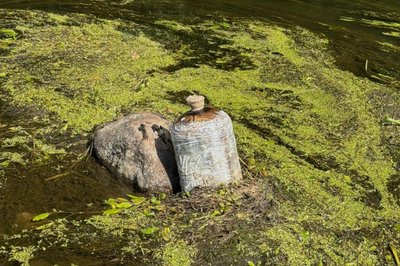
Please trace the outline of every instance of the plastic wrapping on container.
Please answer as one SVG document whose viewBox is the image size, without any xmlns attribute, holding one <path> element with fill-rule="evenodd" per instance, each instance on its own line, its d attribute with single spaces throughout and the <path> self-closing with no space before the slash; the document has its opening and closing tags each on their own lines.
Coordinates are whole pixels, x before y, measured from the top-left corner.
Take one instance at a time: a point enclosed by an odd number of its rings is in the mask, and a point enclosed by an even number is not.
<svg viewBox="0 0 400 266">
<path fill-rule="evenodd" d="M 203 187 L 208 186 L 213 187 L 236 180 L 241 179 L 242 177 L 236 146 L 231 119 L 225 112 L 216 109 L 199 107 L 195 109 L 192 105 L 192 111 L 181 117 L 171 126 L 171 133 L 180 179 L 180 184 L 183 191 L 189 191 L 196 187 Z"/>
</svg>

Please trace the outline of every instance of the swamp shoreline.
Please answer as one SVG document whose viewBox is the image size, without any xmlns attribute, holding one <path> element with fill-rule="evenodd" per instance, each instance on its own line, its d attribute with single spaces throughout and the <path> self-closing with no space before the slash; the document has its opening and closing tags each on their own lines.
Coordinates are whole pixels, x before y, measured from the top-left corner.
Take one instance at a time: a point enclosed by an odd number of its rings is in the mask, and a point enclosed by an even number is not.
<svg viewBox="0 0 400 266">
<path fill-rule="evenodd" d="M 339 69 L 336 65 L 326 38 L 296 26 L 283 27 L 265 19 L 239 19 L 217 15 L 186 21 L 160 19 L 141 23 L 119 19 L 110 20 L 88 15 L 0 9 L 0 26 L 11 31 L 0 33 L 0 84 L 1 100 L 0 141 L 0 213 L 5 221 L 0 230 L 0 265 L 18 262 L 23 265 L 87 265 L 91 263 L 127 265 L 396 265 L 394 250 L 400 250 L 400 164 L 399 139 L 400 97 L 397 81 L 381 84 Z M 193 91 L 205 95 L 210 104 L 224 110 L 232 117 L 245 178 L 242 182 L 214 190 L 199 189 L 185 195 L 134 195 L 127 186 L 114 179 L 86 153 L 86 142 L 96 126 L 133 112 L 144 111 L 160 113 L 172 120 L 187 109 L 183 99 Z M 51 213 L 47 219 L 32 224 L 30 219 L 43 212 Z"/>
</svg>

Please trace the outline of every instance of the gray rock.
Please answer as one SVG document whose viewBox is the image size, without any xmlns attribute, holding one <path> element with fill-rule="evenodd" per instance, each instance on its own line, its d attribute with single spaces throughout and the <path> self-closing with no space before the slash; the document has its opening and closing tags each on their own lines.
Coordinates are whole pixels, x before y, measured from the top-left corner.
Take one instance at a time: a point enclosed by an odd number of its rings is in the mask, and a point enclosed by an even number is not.
<svg viewBox="0 0 400 266">
<path fill-rule="evenodd" d="M 158 191 L 167 192 L 175 192 L 179 191 L 179 179 L 174 152 L 169 130 L 170 124 L 167 120 L 157 115 L 149 113 L 137 113 L 122 118 L 105 125 L 96 132 L 93 139 L 93 151 L 99 162 L 103 165 L 114 175 L 129 181 L 137 188 L 142 191 L 147 191 L 154 192 Z"/>
</svg>

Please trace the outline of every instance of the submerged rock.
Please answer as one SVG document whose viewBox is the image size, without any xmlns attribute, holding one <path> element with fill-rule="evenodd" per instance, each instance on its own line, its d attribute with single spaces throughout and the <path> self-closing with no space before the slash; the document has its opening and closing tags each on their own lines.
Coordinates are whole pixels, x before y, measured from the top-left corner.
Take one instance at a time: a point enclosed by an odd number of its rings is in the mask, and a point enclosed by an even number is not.
<svg viewBox="0 0 400 266">
<path fill-rule="evenodd" d="M 14 226 L 16 226 L 21 229 L 25 229 L 31 226 L 32 224 L 32 219 L 34 216 L 34 215 L 28 212 L 20 212 L 15 215 L 14 224 Z"/>
<path fill-rule="evenodd" d="M 99 161 L 114 175 L 125 179 L 132 183 L 135 187 L 142 191 L 152 191 L 175 192 L 179 191 L 179 180 L 173 147 L 169 130 L 170 123 L 165 119 L 157 115 L 149 113 L 137 113 L 122 118 L 107 124 L 98 130 L 95 134 L 93 141 L 93 150 Z"/>
</svg>

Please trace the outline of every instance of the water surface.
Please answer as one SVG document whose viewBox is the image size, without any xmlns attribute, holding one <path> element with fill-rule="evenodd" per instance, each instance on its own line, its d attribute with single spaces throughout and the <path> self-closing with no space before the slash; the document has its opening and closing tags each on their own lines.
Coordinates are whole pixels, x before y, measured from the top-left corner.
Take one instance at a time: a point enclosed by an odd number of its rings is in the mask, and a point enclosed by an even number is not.
<svg viewBox="0 0 400 266">
<path fill-rule="evenodd" d="M 54 12 L 75 12 L 93 14 L 99 17 L 149 21 L 162 18 L 181 20 L 189 20 L 216 15 L 249 18 L 260 18 L 272 20 L 283 24 L 298 25 L 319 33 L 326 35 L 329 39 L 339 66 L 343 69 L 351 71 L 359 76 L 366 76 L 377 81 L 392 83 L 399 80 L 400 74 L 400 37 L 386 34 L 394 31 L 400 34 L 400 29 L 398 24 L 393 28 L 387 25 L 376 25 L 376 21 L 391 24 L 400 23 L 400 1 L 394 0 L 369 1 L 365 0 L 352 1 L 336 0 L 332 1 L 322 0 L 252 0 L 248 1 L 238 0 L 230 1 L 216 0 L 210 1 L 160 0 L 118 0 L 114 1 L 92 0 L 67 0 L 62 1 L 50 0 L 7 0 L 0 3 L 0 8 L 36 9 Z"/>
<path fill-rule="evenodd" d="M 333 1 L 315 0 L 271 0 L 229 1 L 215 0 L 211 1 L 177 0 L 164 1 L 154 0 L 133 1 L 129 0 L 110 1 L 96 0 L 40 0 L 3 0 L 0 4 L 0 8 L 17 9 L 35 9 L 59 13 L 73 12 L 91 14 L 102 18 L 131 20 L 142 23 L 151 23 L 162 18 L 186 22 L 213 17 L 226 17 L 262 19 L 271 20 L 284 26 L 300 26 L 327 37 L 339 67 L 352 72 L 359 76 L 364 76 L 377 81 L 398 86 L 400 77 L 400 38 L 385 34 L 389 32 L 400 32 L 400 0 L 372 1 L 361 0 L 355 1 L 337 0 Z M 90 213 L 92 206 L 100 206 L 103 199 L 110 196 L 117 196 L 128 189 L 122 185 L 109 181 L 106 173 L 98 175 L 102 170 L 92 161 L 86 161 L 78 165 L 88 177 L 61 178 L 57 181 L 51 183 L 40 181 L 60 172 L 60 167 L 68 168 L 76 158 L 70 158 L 69 163 L 54 161 L 46 165 L 30 169 L 16 168 L 13 174 L 9 175 L 8 180 L 13 180 L 12 184 L 7 185 L 8 194 L 2 196 L 2 212 L 6 221 L 0 231 L 18 230 L 21 228 L 12 228 L 16 215 L 30 210 L 34 213 L 41 211 L 51 211 L 53 207 L 65 210 L 80 210 Z M 29 123 L 23 110 L 18 112 L 4 103 L 1 108 L 0 122 L 9 126 L 21 126 L 28 129 L 33 126 Z M 82 145 L 70 148 L 77 153 L 84 151 L 85 137 L 75 140 Z M 63 142 L 61 138 L 53 142 Z"/>
</svg>

